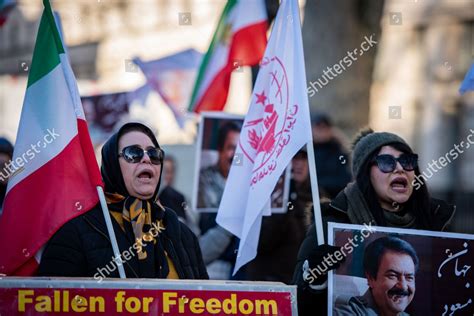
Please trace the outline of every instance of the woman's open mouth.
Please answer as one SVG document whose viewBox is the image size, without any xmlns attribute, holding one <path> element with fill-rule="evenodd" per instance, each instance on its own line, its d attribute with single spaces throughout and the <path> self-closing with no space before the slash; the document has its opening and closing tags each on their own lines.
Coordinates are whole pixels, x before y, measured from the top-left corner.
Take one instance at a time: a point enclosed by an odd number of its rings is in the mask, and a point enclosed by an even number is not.
<svg viewBox="0 0 474 316">
<path fill-rule="evenodd" d="M 402 177 L 396 177 L 390 184 L 390 186 L 392 190 L 398 193 L 406 193 L 408 190 L 408 181 L 406 178 Z"/>
<path fill-rule="evenodd" d="M 139 181 L 145 183 L 150 183 L 153 177 L 153 172 L 152 172 L 149 170 L 144 170 L 140 172 L 137 177 L 138 177 Z"/>
</svg>

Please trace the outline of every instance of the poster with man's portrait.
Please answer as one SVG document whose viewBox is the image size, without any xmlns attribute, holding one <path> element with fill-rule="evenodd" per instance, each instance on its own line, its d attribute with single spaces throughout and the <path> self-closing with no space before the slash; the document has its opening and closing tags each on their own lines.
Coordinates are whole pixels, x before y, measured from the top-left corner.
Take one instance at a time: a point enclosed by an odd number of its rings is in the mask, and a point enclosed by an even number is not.
<svg viewBox="0 0 474 316">
<path fill-rule="evenodd" d="M 343 262 L 340 266 L 328 274 L 328 315 L 404 315 L 474 315 L 474 235 L 406 229 L 333 223 L 329 223 L 329 244 L 341 247 L 340 252 L 335 253 L 318 267 L 312 269 L 312 275 L 316 277 L 335 262 Z"/>
<path fill-rule="evenodd" d="M 192 203 L 194 209 L 200 212 L 217 212 L 223 193 L 228 174 L 232 165 L 239 166 L 242 162 L 242 158 L 235 154 L 244 120 L 243 116 L 229 114 L 221 112 L 203 112 L 201 115 L 196 151 L 195 184 L 194 182 Z M 288 201 L 290 173 L 290 168 L 287 169 L 279 179 L 275 188 L 272 193 L 271 202 L 272 213 L 282 213 L 286 211 Z"/>
</svg>

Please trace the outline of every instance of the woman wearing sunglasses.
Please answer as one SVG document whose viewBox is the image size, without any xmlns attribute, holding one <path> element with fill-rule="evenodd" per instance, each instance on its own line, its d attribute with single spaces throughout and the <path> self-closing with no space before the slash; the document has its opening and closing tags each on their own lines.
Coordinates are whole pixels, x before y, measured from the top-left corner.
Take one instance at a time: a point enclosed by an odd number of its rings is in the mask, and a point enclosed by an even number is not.
<svg viewBox="0 0 474 316">
<path fill-rule="evenodd" d="M 444 202 L 430 197 L 426 184 L 424 182 L 416 191 L 413 186 L 415 176 L 420 174 L 418 166 L 418 157 L 404 140 L 395 134 L 383 132 L 376 133 L 371 130 L 367 130 L 360 133 L 353 144 L 352 163 L 353 174 L 355 181 L 349 184 L 329 203 L 325 203 L 321 205 L 325 235 L 327 237 L 327 222 L 337 222 L 364 225 L 380 226 L 441 231 L 446 230 L 455 213 L 455 207 Z M 327 311 L 327 295 L 326 286 L 327 274 L 313 276 L 310 272 L 316 267 L 328 271 L 337 268 L 341 262 L 327 264 L 323 258 L 334 257 L 333 253 L 341 248 L 327 245 L 317 246 L 315 228 L 313 224 L 309 229 L 306 237 L 300 248 L 294 275 L 293 282 L 298 285 L 298 303 L 299 315 L 325 315 Z"/>
<path fill-rule="evenodd" d="M 163 207 L 157 199 L 163 165 L 164 152 L 160 147 L 152 131 L 147 127 L 139 123 L 127 123 L 103 145 L 101 172 L 105 187 L 106 197 L 117 241 L 124 264 L 126 276 L 132 278 L 204 279 L 208 278 L 196 236 L 183 224 L 178 219 L 177 215 L 171 209 Z M 65 224 L 50 240 L 44 251 L 39 269 L 39 275 L 48 276 L 92 277 L 100 281 L 109 277 L 118 277 L 117 260 L 113 260 L 113 251 L 100 205 Z"/>
</svg>

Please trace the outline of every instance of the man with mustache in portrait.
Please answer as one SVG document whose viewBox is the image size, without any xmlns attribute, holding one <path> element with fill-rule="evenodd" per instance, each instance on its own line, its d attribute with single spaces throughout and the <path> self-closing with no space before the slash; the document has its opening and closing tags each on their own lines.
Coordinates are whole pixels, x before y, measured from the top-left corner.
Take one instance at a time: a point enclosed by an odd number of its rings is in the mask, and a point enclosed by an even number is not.
<svg viewBox="0 0 474 316">
<path fill-rule="evenodd" d="M 382 237 L 370 243 L 365 250 L 364 257 L 364 272 L 368 282 L 369 288 L 363 296 L 353 297 L 345 304 L 336 304 L 334 308 L 334 316 L 341 316 L 352 315 L 365 316 L 379 315 L 386 316 L 405 316 L 410 315 L 404 312 L 413 299 L 415 292 L 415 275 L 418 270 L 419 264 L 419 259 L 413 247 L 407 242 L 396 237 Z"/>
</svg>

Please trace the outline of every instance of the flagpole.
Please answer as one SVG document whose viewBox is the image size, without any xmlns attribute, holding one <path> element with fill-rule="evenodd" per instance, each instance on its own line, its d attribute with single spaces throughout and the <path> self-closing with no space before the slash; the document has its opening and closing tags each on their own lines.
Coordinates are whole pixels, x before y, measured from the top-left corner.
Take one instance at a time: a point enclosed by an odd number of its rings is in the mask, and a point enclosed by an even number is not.
<svg viewBox="0 0 474 316">
<path fill-rule="evenodd" d="M 306 144 L 307 148 L 309 169 L 310 173 L 311 189 L 313 204 L 314 215 L 317 238 L 318 245 L 324 244 L 324 234 L 320 203 L 319 194 L 319 189 L 318 185 L 316 168 L 314 151 L 313 144 L 313 139 L 311 135 L 311 141 Z"/>
<path fill-rule="evenodd" d="M 112 245 L 114 256 L 114 261 L 117 265 L 120 277 L 120 278 L 125 279 L 126 275 L 124 270 L 120 253 L 119 249 L 113 228 L 112 223 L 103 190 L 101 186 L 97 186 L 97 190 L 101 206 L 106 223 L 107 228 L 108 232 Z"/>
</svg>

